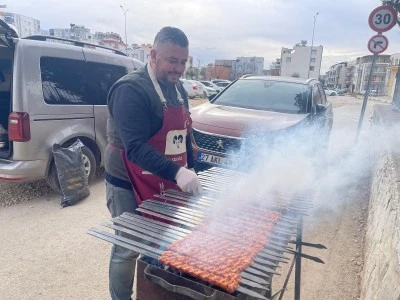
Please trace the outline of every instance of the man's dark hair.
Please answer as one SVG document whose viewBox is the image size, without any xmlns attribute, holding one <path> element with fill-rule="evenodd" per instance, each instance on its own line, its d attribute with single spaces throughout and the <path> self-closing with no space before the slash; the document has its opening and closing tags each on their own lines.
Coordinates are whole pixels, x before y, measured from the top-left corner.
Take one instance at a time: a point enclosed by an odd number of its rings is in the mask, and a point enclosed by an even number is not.
<svg viewBox="0 0 400 300">
<path fill-rule="evenodd" d="M 155 38 L 153 48 L 156 48 L 161 45 L 169 42 L 180 46 L 181 47 L 188 47 L 189 43 L 187 37 L 183 31 L 177 28 L 173 27 L 163 27 L 157 34 Z"/>
</svg>

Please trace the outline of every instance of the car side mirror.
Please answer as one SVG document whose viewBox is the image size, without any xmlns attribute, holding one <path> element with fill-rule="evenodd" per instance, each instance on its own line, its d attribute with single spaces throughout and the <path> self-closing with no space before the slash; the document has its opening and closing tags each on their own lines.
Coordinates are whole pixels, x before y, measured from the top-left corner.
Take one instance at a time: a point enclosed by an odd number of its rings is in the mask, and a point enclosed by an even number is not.
<svg viewBox="0 0 400 300">
<path fill-rule="evenodd" d="M 209 96 L 208 99 L 210 101 L 211 101 L 215 98 L 216 94 L 213 94 Z"/>
<path fill-rule="evenodd" d="M 326 112 L 327 108 L 327 106 L 323 104 L 317 104 L 316 107 L 316 113 L 318 114 L 322 114 Z"/>
</svg>

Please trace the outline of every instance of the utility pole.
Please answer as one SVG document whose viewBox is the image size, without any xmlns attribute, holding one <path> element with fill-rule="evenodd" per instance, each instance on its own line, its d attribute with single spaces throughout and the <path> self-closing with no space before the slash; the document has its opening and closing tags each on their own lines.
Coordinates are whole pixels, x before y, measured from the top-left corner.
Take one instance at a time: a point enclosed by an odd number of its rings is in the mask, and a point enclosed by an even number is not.
<svg viewBox="0 0 400 300">
<path fill-rule="evenodd" d="M 129 10 L 130 9 L 124 9 L 124 8 L 121 4 L 120 6 L 124 14 L 125 28 L 125 42 L 126 54 L 128 54 L 128 49 L 127 34 L 127 22 L 126 15 Z"/>
<path fill-rule="evenodd" d="M 318 12 L 314 15 L 313 19 L 314 18 L 313 28 L 312 41 L 310 55 L 308 70 L 308 74 L 307 78 L 310 78 L 310 71 L 311 63 L 313 48 L 314 35 L 315 31 L 315 26 L 317 18 L 317 17 L 319 14 L 319 12 Z"/>
</svg>

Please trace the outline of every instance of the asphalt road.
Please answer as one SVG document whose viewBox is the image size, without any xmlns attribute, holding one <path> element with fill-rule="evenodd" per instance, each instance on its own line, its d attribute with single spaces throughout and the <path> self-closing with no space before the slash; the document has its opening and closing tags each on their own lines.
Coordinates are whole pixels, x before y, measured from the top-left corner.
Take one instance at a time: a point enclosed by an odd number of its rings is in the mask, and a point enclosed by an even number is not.
<svg viewBox="0 0 400 300">
<path fill-rule="evenodd" d="M 0 299 L 104 299 L 108 299 L 108 263 L 110 244 L 85 234 L 90 227 L 97 226 L 110 218 L 105 203 L 105 190 L 103 180 L 99 179 L 91 185 L 91 195 L 82 202 L 72 207 L 60 209 L 60 196 L 47 191 L 42 194 L 36 192 L 38 197 L 19 203 L 18 198 L 11 202 L 17 204 L 0 208 Z M 355 204 L 354 213 L 343 214 L 345 207 L 333 211 L 320 208 L 315 214 L 327 217 L 323 220 L 329 233 L 318 223 L 318 218 L 308 223 L 305 234 L 316 242 L 321 240 L 329 244 L 331 240 L 340 235 L 340 241 L 353 241 L 356 246 L 349 248 L 348 244 L 338 243 L 322 255 L 325 260 L 335 262 L 342 261 L 338 255 L 349 252 L 349 260 L 359 252 L 362 246 L 362 229 L 358 231 L 360 221 L 352 218 L 361 218 L 362 208 L 365 204 L 365 189 L 360 188 L 353 197 L 359 199 L 360 204 Z M 335 108 L 335 126 L 332 133 L 331 150 L 336 154 L 346 150 L 352 142 L 361 102 L 349 97 L 332 97 Z M 305 264 L 311 285 L 305 281 L 306 299 L 320 299 L 324 291 L 337 290 L 336 280 L 321 280 L 328 278 L 337 272 L 330 263 L 328 269 Z M 352 277 L 359 272 L 360 266 L 353 273 L 342 272 L 340 282 L 350 294 L 357 298 L 358 276 L 355 281 Z M 25 197 L 22 189 L 19 193 L 9 193 L 6 197 Z M 323 299 L 352 299 L 336 293 L 337 298 L 327 296 Z M 1 191 L 9 187 L 3 184 L 0 189 L 0 201 L 5 198 Z M 349 136 L 343 140 L 343 130 Z"/>
</svg>

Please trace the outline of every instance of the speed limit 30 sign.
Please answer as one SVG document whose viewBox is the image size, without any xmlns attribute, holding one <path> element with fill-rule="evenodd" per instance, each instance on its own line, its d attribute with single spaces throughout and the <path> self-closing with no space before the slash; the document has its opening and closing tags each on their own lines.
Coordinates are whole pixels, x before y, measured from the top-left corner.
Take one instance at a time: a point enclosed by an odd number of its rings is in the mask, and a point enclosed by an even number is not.
<svg viewBox="0 0 400 300">
<path fill-rule="evenodd" d="M 378 7 L 372 11 L 369 17 L 369 25 L 371 29 L 379 33 L 385 32 L 390 30 L 391 29 L 396 25 L 397 19 L 397 10 L 390 6 L 381 6 L 379 7 Z"/>
</svg>

